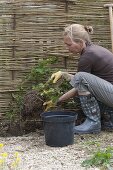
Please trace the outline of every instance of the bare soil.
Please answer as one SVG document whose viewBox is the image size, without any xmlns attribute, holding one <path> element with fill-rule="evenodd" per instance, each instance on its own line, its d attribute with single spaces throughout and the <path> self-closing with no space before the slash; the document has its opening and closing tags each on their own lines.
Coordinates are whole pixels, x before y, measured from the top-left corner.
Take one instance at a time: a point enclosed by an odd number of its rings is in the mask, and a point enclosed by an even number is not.
<svg viewBox="0 0 113 170">
<path fill-rule="evenodd" d="M 95 134 L 89 135 L 75 135 L 74 139 L 74 143 L 75 144 L 64 147 L 51 147 L 46 145 L 45 143 L 45 139 L 44 135 L 43 130 L 37 131 L 23 136 L 13 137 L 0 137 L 0 143 L 3 143 L 4 145 L 2 152 L 7 152 L 9 155 L 7 159 L 7 165 L 8 163 L 9 165 L 13 158 L 13 153 L 18 152 L 21 159 L 19 166 L 18 165 L 19 170 L 85 170 L 86 168 L 81 166 L 81 162 L 87 158 L 89 158 L 93 153 L 95 151 L 99 148 L 105 148 L 109 146 L 113 146 L 113 132 L 102 132 L 99 134 L 93 135 Z M 88 170 L 99 170 L 99 168 L 93 167 L 92 168 L 88 168 Z M 7 166 L 7 168 L 3 170 L 10 170 Z"/>
</svg>

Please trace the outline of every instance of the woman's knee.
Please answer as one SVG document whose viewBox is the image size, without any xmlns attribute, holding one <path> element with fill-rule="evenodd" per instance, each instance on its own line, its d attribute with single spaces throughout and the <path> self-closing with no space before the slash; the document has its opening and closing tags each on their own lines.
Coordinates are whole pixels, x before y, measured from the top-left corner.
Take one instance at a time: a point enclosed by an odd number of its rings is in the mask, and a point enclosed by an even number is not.
<svg viewBox="0 0 113 170">
<path fill-rule="evenodd" d="M 77 79 L 84 79 L 84 78 L 89 76 L 90 75 L 92 74 L 85 72 L 77 72 L 75 76 L 76 76 Z"/>
<path fill-rule="evenodd" d="M 90 93 L 88 89 L 89 84 L 86 78 L 86 75 L 88 78 L 88 76 L 86 72 L 78 72 L 75 77 L 75 80 L 77 83 L 78 95 L 89 95 Z"/>
</svg>

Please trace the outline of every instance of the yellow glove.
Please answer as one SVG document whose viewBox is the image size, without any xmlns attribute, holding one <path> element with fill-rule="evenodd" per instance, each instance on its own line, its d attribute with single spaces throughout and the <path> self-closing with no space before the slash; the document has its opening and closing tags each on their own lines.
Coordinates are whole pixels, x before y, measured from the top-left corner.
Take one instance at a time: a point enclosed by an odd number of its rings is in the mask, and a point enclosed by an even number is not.
<svg viewBox="0 0 113 170">
<path fill-rule="evenodd" d="M 44 104 L 42 105 L 46 106 L 45 112 L 46 111 L 50 108 L 55 106 L 55 105 L 52 101 L 51 99 L 50 101 L 44 102 Z"/>
<path fill-rule="evenodd" d="M 53 83 L 56 83 L 62 76 L 62 72 L 60 71 L 57 72 L 52 74 L 51 79 L 52 81 L 53 79 Z"/>
</svg>

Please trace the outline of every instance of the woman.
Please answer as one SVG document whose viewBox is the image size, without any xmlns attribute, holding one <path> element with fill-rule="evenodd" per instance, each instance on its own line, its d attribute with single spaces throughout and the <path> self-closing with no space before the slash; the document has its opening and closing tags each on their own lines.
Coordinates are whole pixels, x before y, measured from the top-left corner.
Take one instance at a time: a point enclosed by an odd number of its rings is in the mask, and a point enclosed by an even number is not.
<svg viewBox="0 0 113 170">
<path fill-rule="evenodd" d="M 52 80 L 53 78 L 53 83 L 56 83 L 59 78 L 63 77 L 68 81 L 69 81 L 73 88 L 59 98 L 58 103 L 60 103 L 70 98 L 77 96 L 79 97 L 82 109 L 86 117 L 86 120 L 80 125 L 75 127 L 74 129 L 75 133 L 83 134 L 86 133 L 99 133 L 101 130 L 101 117 L 100 113 L 99 102 L 103 103 L 103 105 L 107 105 L 108 107 L 113 108 L 113 54 L 108 50 L 100 46 L 96 45 L 95 45 L 91 42 L 90 35 L 93 31 L 92 27 L 86 27 L 82 25 L 78 24 L 72 24 L 65 28 L 64 35 L 64 42 L 67 46 L 68 50 L 74 54 L 79 54 L 80 56 L 79 62 L 78 65 L 78 72 L 74 75 L 68 74 L 70 73 L 60 71 L 56 73 L 54 73 L 51 77 Z"/>
</svg>

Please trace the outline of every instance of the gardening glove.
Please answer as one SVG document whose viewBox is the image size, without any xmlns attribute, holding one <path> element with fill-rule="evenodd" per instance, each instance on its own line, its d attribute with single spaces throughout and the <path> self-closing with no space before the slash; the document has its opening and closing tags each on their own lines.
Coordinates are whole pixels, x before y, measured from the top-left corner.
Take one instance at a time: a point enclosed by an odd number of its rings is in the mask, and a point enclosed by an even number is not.
<svg viewBox="0 0 113 170">
<path fill-rule="evenodd" d="M 62 77 L 63 77 L 67 80 L 69 81 L 70 79 L 70 75 L 68 73 L 59 71 L 57 72 L 52 74 L 51 79 L 52 81 L 53 79 L 53 83 L 55 83 Z"/>
<path fill-rule="evenodd" d="M 43 106 L 47 106 L 46 107 L 45 111 L 47 111 L 49 108 L 54 107 L 54 102 L 53 104 L 52 100 L 46 102 L 45 103 L 44 101 Z"/>
<path fill-rule="evenodd" d="M 56 83 L 62 76 L 62 72 L 60 71 L 57 72 L 52 74 L 51 79 L 52 81 L 53 79 L 53 83 Z"/>
</svg>

